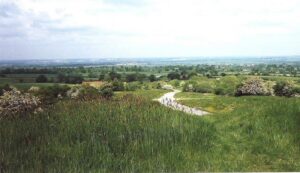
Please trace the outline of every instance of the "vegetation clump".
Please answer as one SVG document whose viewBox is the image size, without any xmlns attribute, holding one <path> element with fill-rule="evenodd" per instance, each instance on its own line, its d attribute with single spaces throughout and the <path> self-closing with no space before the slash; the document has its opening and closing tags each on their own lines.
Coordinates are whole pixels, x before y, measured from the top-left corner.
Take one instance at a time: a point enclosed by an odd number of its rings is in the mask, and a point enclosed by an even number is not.
<svg viewBox="0 0 300 173">
<path fill-rule="evenodd" d="M 48 82 L 48 78 L 44 75 L 40 75 L 36 78 L 36 82 L 39 83 L 44 83 Z"/>
<path fill-rule="evenodd" d="M 11 85 L 6 84 L 2 86 L 0 86 L 0 96 L 2 96 L 3 95 L 5 91 L 10 91 L 13 89 L 9 86 Z"/>
<path fill-rule="evenodd" d="M 267 90 L 263 81 L 261 78 L 250 78 L 241 84 L 238 88 L 236 92 L 236 96 L 251 95 L 267 95 Z"/>
<path fill-rule="evenodd" d="M 39 98 L 32 95 L 28 93 L 22 93 L 19 91 L 15 89 L 12 89 L 12 90 L 4 92 L 3 96 L 0 96 L 0 117 L 10 116 L 14 116 L 22 114 L 25 115 L 32 112 L 36 111 L 40 109 L 41 102 Z"/>
<path fill-rule="evenodd" d="M 71 88 L 70 87 L 66 85 L 62 85 L 54 84 L 56 85 L 41 87 L 35 94 L 38 96 L 43 100 L 43 102 L 47 103 L 51 103 L 55 102 L 56 99 L 60 99 L 66 96 L 67 95 L 67 91 Z"/>
<path fill-rule="evenodd" d="M 102 86 L 100 90 L 100 92 L 101 96 L 107 99 L 111 98 L 114 94 L 113 89 L 113 85 L 111 84 L 106 84 Z"/>
<path fill-rule="evenodd" d="M 291 97 L 294 93 L 295 90 L 293 88 L 293 84 L 291 82 L 285 81 L 277 81 L 273 88 L 274 88 L 274 93 L 278 96 L 282 96 Z"/>
</svg>

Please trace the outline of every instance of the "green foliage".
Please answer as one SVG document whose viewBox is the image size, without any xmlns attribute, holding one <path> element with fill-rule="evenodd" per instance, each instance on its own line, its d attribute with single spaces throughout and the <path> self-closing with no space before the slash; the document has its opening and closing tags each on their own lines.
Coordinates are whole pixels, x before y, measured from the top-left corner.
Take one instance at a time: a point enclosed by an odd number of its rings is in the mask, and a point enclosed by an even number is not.
<svg viewBox="0 0 300 173">
<path fill-rule="evenodd" d="M 293 95 L 294 94 L 293 91 L 293 86 L 291 82 L 285 81 L 277 81 L 274 87 L 273 86 L 274 90 L 274 93 L 278 96 L 285 96 L 289 97 Z"/>
<path fill-rule="evenodd" d="M 202 77 L 193 77 L 193 78 L 186 82 L 185 83 L 183 86 L 183 91 L 186 92 L 191 92 L 208 93 L 212 93 L 214 90 L 215 86 L 214 81 L 213 79 L 209 79 Z"/>
<path fill-rule="evenodd" d="M 44 75 L 40 75 L 36 78 L 36 82 L 39 83 L 47 83 L 48 82 L 48 78 Z"/>
<path fill-rule="evenodd" d="M 219 95 L 225 95 L 225 93 L 224 88 L 215 88 L 214 90 L 214 94 Z"/>
<path fill-rule="evenodd" d="M 149 81 L 152 82 L 156 81 L 157 80 L 155 75 L 151 74 L 149 77 Z"/>
<path fill-rule="evenodd" d="M 122 79 L 121 78 L 121 74 L 118 73 L 114 71 L 113 71 L 109 73 L 109 76 L 111 81 L 116 80 Z"/>
<path fill-rule="evenodd" d="M 83 80 L 83 79 L 82 75 L 76 74 L 67 75 L 63 74 L 58 74 L 57 77 L 57 81 L 61 83 L 76 84 L 81 84 Z"/>
<path fill-rule="evenodd" d="M 161 89 L 162 87 L 161 83 L 157 83 L 156 89 Z"/>
<path fill-rule="evenodd" d="M 70 88 L 70 87 L 66 85 L 61 85 L 55 84 L 51 86 L 44 86 L 39 89 L 36 93 L 37 96 L 41 97 L 44 103 L 51 103 L 55 101 L 58 97 L 65 97 L 67 93 L 67 92 Z"/>
<path fill-rule="evenodd" d="M 120 81 L 116 80 L 115 79 L 112 83 L 112 90 L 115 91 L 124 91 L 125 90 L 124 83 Z"/>
<path fill-rule="evenodd" d="M 105 84 L 100 88 L 100 92 L 101 96 L 107 99 L 109 99 L 114 95 L 113 88 L 112 84 Z"/>
<path fill-rule="evenodd" d="M 180 74 L 176 72 L 172 72 L 167 75 L 167 76 L 169 80 L 171 80 L 178 79 L 179 81 L 180 77 Z"/>
<path fill-rule="evenodd" d="M 85 85 L 84 85 L 79 89 L 79 93 L 77 98 L 81 100 L 90 100 L 99 99 L 101 96 L 100 91 L 95 88 L 91 86 Z"/>
<path fill-rule="evenodd" d="M 300 92 L 300 87 L 294 87 L 293 89 L 293 93 L 296 94 L 298 94 L 299 96 Z"/>
<path fill-rule="evenodd" d="M 141 85 L 137 82 L 129 82 L 131 83 L 126 83 L 125 88 L 126 91 L 134 91 L 138 89 L 141 89 Z"/>
<path fill-rule="evenodd" d="M 222 77 L 217 81 L 216 82 L 216 88 L 214 89 L 214 93 L 216 93 L 218 95 L 228 95 L 233 96 L 235 93 L 237 85 L 240 83 L 239 79 L 235 76 L 224 76 L 226 77 Z"/>
</svg>

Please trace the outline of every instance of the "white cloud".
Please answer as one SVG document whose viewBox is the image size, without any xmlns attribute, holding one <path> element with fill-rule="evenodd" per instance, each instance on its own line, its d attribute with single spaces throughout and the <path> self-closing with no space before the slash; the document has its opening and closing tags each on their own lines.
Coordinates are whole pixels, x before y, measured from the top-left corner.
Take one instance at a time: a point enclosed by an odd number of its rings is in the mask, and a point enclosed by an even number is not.
<svg viewBox="0 0 300 173">
<path fill-rule="evenodd" d="M 0 26 L 8 25 L 13 27 L 0 28 L 0 43 L 2 47 L 6 46 L 8 50 L 0 50 L 0 57 L 17 57 L 9 49 L 17 49 L 24 52 L 24 44 L 33 46 L 26 49 L 25 57 L 48 57 L 51 51 L 51 56 L 62 56 L 67 58 L 88 56 L 93 57 L 168 56 L 199 56 L 208 55 L 212 56 L 231 55 L 265 55 L 288 54 L 300 54 L 300 49 L 293 45 L 300 43 L 300 0 L 145 0 L 141 1 L 137 0 L 87 0 L 38 0 L 14 0 L 6 2 L 2 0 L 0 5 L 14 4 L 19 13 L 8 17 L 0 14 Z M 68 51 L 61 55 L 61 51 L 64 47 L 69 50 L 75 50 L 76 54 Z M 7 13 L 11 9 L 6 9 Z"/>
</svg>

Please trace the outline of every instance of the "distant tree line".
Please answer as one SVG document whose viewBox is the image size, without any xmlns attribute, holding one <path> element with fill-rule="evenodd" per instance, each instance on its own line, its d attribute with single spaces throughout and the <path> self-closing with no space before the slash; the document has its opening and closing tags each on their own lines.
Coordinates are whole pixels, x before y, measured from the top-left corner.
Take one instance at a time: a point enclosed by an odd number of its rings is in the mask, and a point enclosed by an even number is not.
<svg viewBox="0 0 300 173">
<path fill-rule="evenodd" d="M 55 74 L 58 72 L 54 69 L 42 68 L 6 68 L 1 70 L 0 69 L 0 74 Z"/>
</svg>

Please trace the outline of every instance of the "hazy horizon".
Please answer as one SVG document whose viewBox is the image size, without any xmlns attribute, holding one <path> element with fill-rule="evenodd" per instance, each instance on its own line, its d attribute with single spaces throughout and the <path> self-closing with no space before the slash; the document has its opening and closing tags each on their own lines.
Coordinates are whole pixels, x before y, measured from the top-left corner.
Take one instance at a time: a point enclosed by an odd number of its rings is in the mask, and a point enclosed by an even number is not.
<svg viewBox="0 0 300 173">
<path fill-rule="evenodd" d="M 234 0 L 175 0 L 171 1 L 149 0 L 79 0 L 75 2 L 70 0 L 59 1 L 55 0 L 45 0 L 41 1 L 29 0 L 1 0 L 0 5 L 0 60 L 38 59 L 42 60 L 61 59 L 115 59 L 122 58 L 126 59 L 179 57 L 246 57 L 265 57 L 296 56 L 300 55 L 300 1 L 294 0 L 248 0 L 244 1 Z"/>
</svg>

